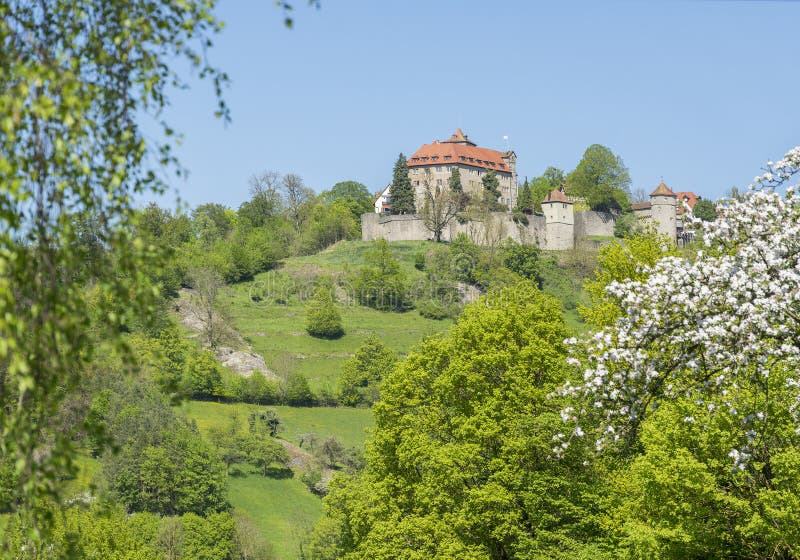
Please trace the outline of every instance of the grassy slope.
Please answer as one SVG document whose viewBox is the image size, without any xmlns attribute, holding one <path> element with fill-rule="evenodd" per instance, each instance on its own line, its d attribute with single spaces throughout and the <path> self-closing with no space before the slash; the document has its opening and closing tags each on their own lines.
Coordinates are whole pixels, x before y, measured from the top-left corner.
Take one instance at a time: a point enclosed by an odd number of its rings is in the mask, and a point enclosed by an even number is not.
<svg viewBox="0 0 800 560">
<path fill-rule="evenodd" d="M 273 547 L 277 558 L 281 560 L 289 560 L 299 557 L 300 544 L 322 514 L 321 500 L 312 494 L 297 477 L 283 479 L 265 478 L 246 466 L 241 476 L 233 476 L 228 479 L 228 498 L 232 505 L 250 516 Z M 372 411 L 365 409 L 335 408 L 299 408 L 276 406 L 276 410 L 285 427 L 279 437 L 299 445 L 299 434 L 315 432 L 323 439 L 334 434 L 345 447 L 355 447 L 363 449 L 367 431 L 373 424 Z M 194 420 L 202 435 L 207 436 L 212 427 L 224 428 L 229 427 L 232 413 L 237 414 L 242 430 L 247 430 L 247 416 L 253 405 L 190 401 L 180 405 L 180 411 L 187 417 Z"/>
<path fill-rule="evenodd" d="M 287 304 L 278 304 L 269 299 L 259 302 L 252 301 L 251 296 L 255 287 L 275 285 L 276 273 L 266 273 L 258 276 L 254 281 L 232 286 L 225 300 L 235 327 L 252 345 L 254 350 L 264 356 L 269 367 L 277 373 L 284 374 L 295 371 L 305 374 L 314 391 L 327 387 L 335 391 L 338 386 L 338 376 L 342 363 L 353 354 L 369 335 L 376 335 L 391 349 L 404 354 L 425 337 L 446 330 L 451 324 L 450 320 L 438 321 L 426 319 L 413 310 L 405 313 L 386 313 L 352 304 L 339 304 L 345 335 L 337 340 L 314 339 L 305 332 L 305 304 L 296 297 L 289 298 Z M 288 259 L 280 272 L 281 276 L 310 277 L 317 273 L 344 274 L 366 264 L 364 256 L 372 244 L 352 241 L 340 243 L 316 255 Z M 413 267 L 414 254 L 432 244 L 423 242 L 401 242 L 391 246 L 409 280 L 419 279 L 423 275 Z"/>
<path fill-rule="evenodd" d="M 334 434 L 345 447 L 356 447 L 363 449 L 367 431 L 373 424 L 372 412 L 367 409 L 339 408 L 305 408 L 281 406 L 269 407 L 275 409 L 283 424 L 283 431 L 278 436 L 299 446 L 299 434 L 315 432 L 323 439 Z M 245 404 L 222 404 L 210 402 L 190 401 L 180 405 L 181 412 L 191 419 L 195 420 L 202 435 L 207 436 L 211 427 L 227 428 L 231 421 L 231 415 L 236 412 L 242 431 L 247 430 L 247 418 L 249 411 L 264 407 Z"/>
</svg>

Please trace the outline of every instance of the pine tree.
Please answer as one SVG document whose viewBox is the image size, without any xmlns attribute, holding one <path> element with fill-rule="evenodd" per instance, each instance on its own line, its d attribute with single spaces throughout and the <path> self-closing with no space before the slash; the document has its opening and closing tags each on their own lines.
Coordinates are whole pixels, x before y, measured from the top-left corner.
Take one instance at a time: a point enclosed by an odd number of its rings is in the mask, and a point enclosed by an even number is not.
<svg viewBox="0 0 800 560">
<path fill-rule="evenodd" d="M 529 184 L 526 178 L 520 194 L 517 200 L 516 208 L 515 209 L 520 212 L 529 215 L 533 213 L 534 207 L 534 202 L 532 192 Z"/>
<path fill-rule="evenodd" d="M 498 210 L 502 209 L 502 205 L 498 201 L 501 195 L 499 188 L 499 180 L 493 170 L 487 171 L 482 180 L 484 190 L 483 195 L 484 201 L 491 210 Z"/>
<path fill-rule="evenodd" d="M 416 213 L 414 197 L 414 191 L 410 182 L 407 161 L 401 152 L 394 167 L 393 174 L 393 179 L 390 191 L 392 214 L 412 214 Z"/>
<path fill-rule="evenodd" d="M 450 190 L 455 193 L 459 193 L 463 192 L 460 176 L 460 172 L 458 167 L 453 167 L 451 173 L 450 177 L 448 181 Z"/>
</svg>

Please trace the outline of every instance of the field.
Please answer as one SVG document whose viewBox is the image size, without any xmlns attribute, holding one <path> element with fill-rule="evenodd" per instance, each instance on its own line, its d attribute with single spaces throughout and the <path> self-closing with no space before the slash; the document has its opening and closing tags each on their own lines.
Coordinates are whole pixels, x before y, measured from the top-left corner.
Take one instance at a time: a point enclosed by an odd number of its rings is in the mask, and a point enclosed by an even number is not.
<svg viewBox="0 0 800 560">
<path fill-rule="evenodd" d="M 180 405 L 179 409 L 186 417 L 195 421 L 201 434 L 207 436 L 211 427 L 224 428 L 230 425 L 232 414 L 236 414 L 241 424 L 241 430 L 246 430 L 248 411 L 260 408 L 270 408 L 276 410 L 284 428 L 278 436 L 299 446 L 299 434 L 316 432 L 323 439 L 334 434 L 345 447 L 363 448 L 367 432 L 373 424 L 371 411 L 366 409 L 317 407 L 313 408 L 279 406 L 261 407 L 245 404 L 222 404 L 210 402 L 190 401 Z"/>
<path fill-rule="evenodd" d="M 335 391 L 338 386 L 338 376 L 342 363 L 357 350 L 368 336 L 375 335 L 391 349 L 404 355 L 426 337 L 446 330 L 452 323 L 448 320 L 439 321 L 423 318 L 415 311 L 400 313 L 381 312 L 352 303 L 341 303 L 339 307 L 345 332 L 344 336 L 336 340 L 316 339 L 305 332 L 305 304 L 303 298 L 315 276 L 321 273 L 344 275 L 366 263 L 364 257 L 371 244 L 360 242 L 342 242 L 331 248 L 313 256 L 289 258 L 279 272 L 270 272 L 259 275 L 251 282 L 241 283 L 230 288 L 224 302 L 235 328 L 266 361 L 271 370 L 280 375 L 296 372 L 304 374 L 315 392 L 325 388 Z M 413 255 L 432 244 L 421 242 L 392 243 L 392 250 L 410 281 L 421 278 L 423 274 L 413 267 Z M 254 293 L 269 295 L 258 301 L 253 300 Z"/>
</svg>

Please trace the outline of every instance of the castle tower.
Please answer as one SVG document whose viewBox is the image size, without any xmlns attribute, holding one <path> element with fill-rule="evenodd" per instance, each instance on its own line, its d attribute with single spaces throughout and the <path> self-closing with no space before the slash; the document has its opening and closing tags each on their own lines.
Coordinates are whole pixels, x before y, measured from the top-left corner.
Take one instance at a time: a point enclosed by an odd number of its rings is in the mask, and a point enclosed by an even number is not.
<svg viewBox="0 0 800 560">
<path fill-rule="evenodd" d="M 673 243 L 677 243 L 677 225 L 676 221 L 677 203 L 677 198 L 674 192 L 662 181 L 650 195 L 651 209 L 651 216 L 656 228 L 657 233 L 667 236 Z"/>
<path fill-rule="evenodd" d="M 563 188 L 554 190 L 547 194 L 541 204 L 545 217 L 545 241 L 544 248 L 550 250 L 562 250 L 574 248 L 574 211 L 573 204 L 566 195 Z"/>
<path fill-rule="evenodd" d="M 503 155 L 503 160 L 506 164 L 511 172 L 511 179 L 509 189 L 509 202 L 508 204 L 509 210 L 513 210 L 517 202 L 518 196 L 518 179 L 516 167 L 517 156 L 513 150 L 508 150 Z"/>
</svg>

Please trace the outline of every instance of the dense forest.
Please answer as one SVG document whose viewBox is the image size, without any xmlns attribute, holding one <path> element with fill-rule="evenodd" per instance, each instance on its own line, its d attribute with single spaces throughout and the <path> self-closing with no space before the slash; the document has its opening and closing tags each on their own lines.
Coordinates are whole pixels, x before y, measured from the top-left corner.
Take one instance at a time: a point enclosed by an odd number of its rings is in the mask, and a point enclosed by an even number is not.
<svg viewBox="0 0 800 560">
<path fill-rule="evenodd" d="M 373 210 L 373 195 L 358 181 L 341 181 L 317 194 L 295 173 L 264 172 L 251 177 L 249 198 L 236 209 L 212 203 L 175 211 L 138 201 L 166 190 L 163 172 L 184 173 L 173 154 L 173 130 L 160 119 L 173 87 L 184 85 L 177 68 L 187 64 L 213 86 L 220 119 L 229 115 L 221 94 L 228 77 L 204 57 L 221 25 L 206 2 L 0 2 L 0 295 L 0 553 L 7 558 L 270 559 L 797 558 L 800 545 L 800 378 L 800 197 L 790 184 L 800 172 L 800 147 L 769 164 L 750 189 L 686 217 L 695 241 L 680 247 L 630 218 L 630 178 L 620 156 L 593 144 L 569 174 L 552 167 L 524 186 L 516 209 L 499 208 L 491 176 L 480 196 L 467 196 L 454 176 L 445 197 L 422 205 L 423 216 L 445 200 L 450 219 L 470 220 L 483 211 L 507 210 L 523 223 L 549 190 L 562 186 L 584 205 L 620 215 L 617 237 L 557 254 L 506 239 L 476 241 L 462 234 L 450 243 L 360 242 L 360 215 Z M 142 130 L 144 116 L 163 126 L 156 140 Z"/>
</svg>

